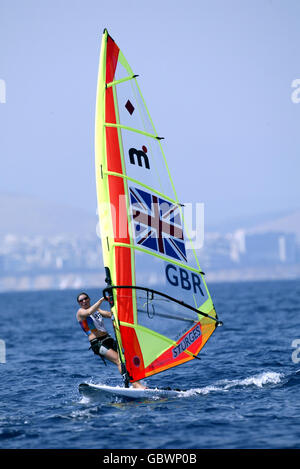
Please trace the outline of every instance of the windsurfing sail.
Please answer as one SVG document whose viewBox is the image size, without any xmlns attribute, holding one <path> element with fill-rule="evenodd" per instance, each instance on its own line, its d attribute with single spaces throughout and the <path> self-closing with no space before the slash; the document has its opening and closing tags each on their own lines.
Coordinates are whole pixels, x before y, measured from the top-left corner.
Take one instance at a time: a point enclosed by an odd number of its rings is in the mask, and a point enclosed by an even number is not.
<svg viewBox="0 0 300 469">
<path fill-rule="evenodd" d="M 97 90 L 95 133 L 95 162 L 97 195 L 103 257 L 106 274 L 107 288 L 103 291 L 111 304 L 120 356 L 123 367 L 132 382 L 155 374 L 186 362 L 195 359 L 219 323 L 216 312 L 194 249 L 187 249 L 188 238 L 181 203 L 177 196 L 163 150 L 161 137 L 156 131 L 138 84 L 137 78 L 118 46 L 105 29 L 102 40 Z"/>
</svg>

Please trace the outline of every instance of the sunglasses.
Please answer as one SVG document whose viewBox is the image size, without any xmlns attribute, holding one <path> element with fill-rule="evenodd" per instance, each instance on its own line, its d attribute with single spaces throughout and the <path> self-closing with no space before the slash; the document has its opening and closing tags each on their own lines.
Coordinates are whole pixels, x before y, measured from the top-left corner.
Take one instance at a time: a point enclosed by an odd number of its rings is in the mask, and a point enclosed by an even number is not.
<svg viewBox="0 0 300 469">
<path fill-rule="evenodd" d="M 78 300 L 79 303 L 83 303 L 81 302 L 91 299 L 89 297 L 85 297 L 83 298 Z"/>
</svg>

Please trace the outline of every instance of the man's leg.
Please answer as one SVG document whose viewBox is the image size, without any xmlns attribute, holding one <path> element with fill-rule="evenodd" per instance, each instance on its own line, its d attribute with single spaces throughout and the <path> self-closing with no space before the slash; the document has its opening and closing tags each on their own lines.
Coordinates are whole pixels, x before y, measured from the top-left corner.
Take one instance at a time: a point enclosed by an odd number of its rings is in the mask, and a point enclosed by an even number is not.
<svg viewBox="0 0 300 469">
<path fill-rule="evenodd" d="M 121 365 L 118 353 L 112 349 L 108 349 L 105 355 L 105 359 L 106 358 L 113 363 L 117 365 L 119 370 L 120 374 L 122 374 L 121 371 Z"/>
<path fill-rule="evenodd" d="M 105 359 L 106 358 L 117 365 L 119 370 L 120 374 L 122 374 L 121 365 L 118 353 L 116 352 L 112 349 L 108 349 L 108 350 L 105 355 Z M 139 382 L 141 381 L 137 381 L 133 383 L 132 382 L 132 386 L 135 388 L 144 389 L 147 388 Z"/>
</svg>

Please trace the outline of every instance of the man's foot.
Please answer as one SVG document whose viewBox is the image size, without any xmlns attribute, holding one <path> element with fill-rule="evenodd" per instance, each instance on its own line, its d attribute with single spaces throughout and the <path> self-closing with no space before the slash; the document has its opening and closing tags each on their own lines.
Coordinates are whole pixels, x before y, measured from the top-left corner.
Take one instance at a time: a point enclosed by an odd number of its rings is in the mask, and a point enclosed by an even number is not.
<svg viewBox="0 0 300 469">
<path fill-rule="evenodd" d="M 140 389 L 146 389 L 146 386 L 143 385 L 139 382 L 136 382 L 132 383 L 133 388 Z"/>
</svg>

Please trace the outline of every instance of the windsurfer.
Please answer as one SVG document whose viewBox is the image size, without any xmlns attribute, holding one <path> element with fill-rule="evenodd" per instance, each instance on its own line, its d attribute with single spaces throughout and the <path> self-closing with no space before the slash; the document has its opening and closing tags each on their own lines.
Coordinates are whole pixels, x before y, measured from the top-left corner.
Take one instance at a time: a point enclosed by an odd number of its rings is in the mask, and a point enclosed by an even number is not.
<svg viewBox="0 0 300 469">
<path fill-rule="evenodd" d="M 91 306 L 90 303 L 90 298 L 84 291 L 77 296 L 77 301 L 80 306 L 76 315 L 78 321 L 84 331 L 88 336 L 91 347 L 94 353 L 108 360 L 117 365 L 120 373 L 122 374 L 120 359 L 117 350 L 116 342 L 108 333 L 103 322 L 103 318 L 111 318 L 112 314 L 111 311 L 102 310 L 100 307 L 105 298 L 103 297 Z M 135 388 L 146 388 L 138 380 L 131 385 Z"/>
</svg>

